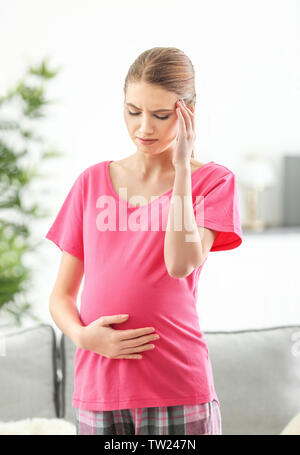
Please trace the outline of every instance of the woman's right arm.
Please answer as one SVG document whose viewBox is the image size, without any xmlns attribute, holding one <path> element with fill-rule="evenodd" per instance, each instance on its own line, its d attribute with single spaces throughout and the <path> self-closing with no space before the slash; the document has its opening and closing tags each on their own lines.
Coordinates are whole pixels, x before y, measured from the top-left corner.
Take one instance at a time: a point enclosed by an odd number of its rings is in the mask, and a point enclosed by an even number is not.
<svg viewBox="0 0 300 455">
<path fill-rule="evenodd" d="M 80 340 L 82 329 L 84 326 L 80 318 L 76 304 L 77 296 L 84 272 L 84 264 L 80 259 L 64 251 L 63 250 L 59 269 L 55 284 L 50 296 L 49 305 L 49 309 L 51 316 L 58 328 L 74 342 L 76 346 L 80 347 Z"/>
</svg>

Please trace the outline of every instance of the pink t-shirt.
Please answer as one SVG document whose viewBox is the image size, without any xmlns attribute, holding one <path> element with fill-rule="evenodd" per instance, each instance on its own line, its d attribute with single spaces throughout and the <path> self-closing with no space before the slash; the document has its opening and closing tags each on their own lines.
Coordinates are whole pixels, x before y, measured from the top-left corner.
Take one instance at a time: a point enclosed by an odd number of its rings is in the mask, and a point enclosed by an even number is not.
<svg viewBox="0 0 300 455">
<path fill-rule="evenodd" d="M 84 285 L 81 297 L 80 316 L 84 326 L 105 315 L 129 314 L 127 321 L 120 324 L 111 324 L 112 328 L 119 330 L 153 327 L 161 338 L 152 342 L 157 347 L 142 352 L 143 359 L 111 359 L 81 348 L 76 349 L 74 368 L 74 388 L 72 406 L 87 410 L 113 410 L 130 408 L 201 404 L 215 399 L 220 404 L 214 388 L 213 374 L 206 342 L 200 327 L 197 309 L 197 286 L 200 273 L 204 263 L 185 278 L 173 278 L 168 274 L 164 260 L 164 241 L 168 214 L 173 188 L 150 202 L 138 202 L 144 207 L 137 207 L 128 202 L 114 190 L 109 173 L 109 161 L 102 161 L 85 169 L 76 179 L 46 236 L 60 248 L 82 260 L 84 264 Z M 234 173 L 224 166 L 210 160 L 191 174 L 193 206 L 197 225 L 213 229 L 219 232 L 210 251 L 218 251 L 236 248 L 243 242 L 239 215 L 237 185 Z"/>
</svg>

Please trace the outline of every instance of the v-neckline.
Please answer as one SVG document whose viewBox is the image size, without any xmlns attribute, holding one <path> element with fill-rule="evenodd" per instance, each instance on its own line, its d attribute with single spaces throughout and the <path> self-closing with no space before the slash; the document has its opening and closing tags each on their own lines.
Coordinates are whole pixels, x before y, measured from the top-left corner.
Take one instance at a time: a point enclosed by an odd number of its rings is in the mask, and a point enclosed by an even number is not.
<svg viewBox="0 0 300 455">
<path fill-rule="evenodd" d="M 109 169 L 110 163 L 114 161 L 115 160 L 107 160 L 105 163 L 105 172 L 108 184 L 112 194 L 119 202 L 124 203 L 126 204 L 128 208 L 137 209 L 147 208 L 153 204 L 158 201 L 163 197 L 168 195 L 172 190 L 173 192 L 173 187 L 171 188 L 167 191 L 154 199 L 147 204 L 145 205 L 140 206 L 136 206 L 130 203 L 126 200 L 120 197 L 119 193 L 114 189 L 110 175 Z M 198 168 L 191 174 L 191 178 L 193 179 L 194 175 L 199 172 L 202 168 L 212 163 L 214 163 L 214 161 L 210 161 L 210 162 L 205 163 Z"/>
</svg>

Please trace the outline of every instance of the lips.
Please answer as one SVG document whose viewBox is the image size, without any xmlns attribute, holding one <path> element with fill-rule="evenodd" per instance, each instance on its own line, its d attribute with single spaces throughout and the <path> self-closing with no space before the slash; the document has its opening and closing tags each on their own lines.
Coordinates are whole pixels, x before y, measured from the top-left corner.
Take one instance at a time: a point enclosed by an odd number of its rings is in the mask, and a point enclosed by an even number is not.
<svg viewBox="0 0 300 455">
<path fill-rule="evenodd" d="M 147 145 L 149 146 L 154 144 L 157 140 L 158 139 L 151 140 L 147 140 L 137 137 L 137 138 L 141 144 L 147 146 Z"/>
<path fill-rule="evenodd" d="M 155 141 L 158 139 L 151 139 L 138 137 L 138 139 L 140 139 L 144 141 L 152 141 L 150 142 Z"/>
</svg>

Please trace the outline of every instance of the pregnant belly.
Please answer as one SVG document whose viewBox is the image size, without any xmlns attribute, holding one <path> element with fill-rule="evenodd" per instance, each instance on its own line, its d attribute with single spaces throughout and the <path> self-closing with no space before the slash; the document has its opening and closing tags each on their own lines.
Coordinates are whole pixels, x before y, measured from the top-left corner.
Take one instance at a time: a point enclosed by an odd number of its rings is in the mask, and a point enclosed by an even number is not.
<svg viewBox="0 0 300 455">
<path fill-rule="evenodd" d="M 103 316 L 108 316 L 122 314 L 129 314 L 128 320 L 121 324 L 116 325 L 121 328 L 135 328 L 152 326 L 157 320 L 190 321 L 197 319 L 196 307 L 194 297 L 178 290 L 178 288 L 170 289 L 164 289 L 154 288 L 145 282 L 141 283 L 139 280 L 128 283 L 116 283 L 112 285 L 107 284 L 102 282 L 86 283 L 81 296 L 80 314 L 82 322 L 86 325 Z"/>
<path fill-rule="evenodd" d="M 103 286 L 101 292 L 95 293 L 95 289 L 85 287 L 82 294 L 80 313 L 82 322 L 86 325 L 103 316 L 109 316 L 121 314 L 129 314 L 128 320 L 119 324 L 111 324 L 112 328 L 118 330 L 136 329 L 146 327 L 153 327 L 161 339 L 154 341 L 156 353 L 153 358 L 159 354 L 166 357 L 170 355 L 187 364 L 193 364 L 201 350 L 202 355 L 206 345 L 200 330 L 198 316 L 195 303 L 193 298 L 171 290 L 165 292 L 143 285 L 136 284 L 129 286 Z M 147 356 L 152 355 L 147 352 Z"/>
</svg>

